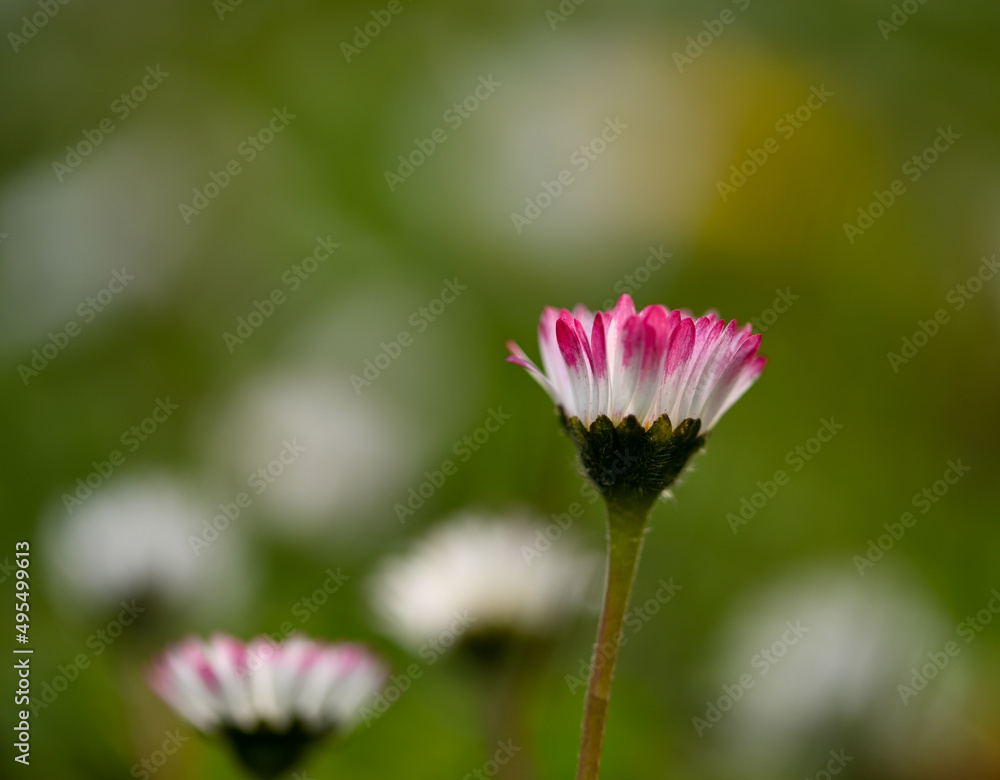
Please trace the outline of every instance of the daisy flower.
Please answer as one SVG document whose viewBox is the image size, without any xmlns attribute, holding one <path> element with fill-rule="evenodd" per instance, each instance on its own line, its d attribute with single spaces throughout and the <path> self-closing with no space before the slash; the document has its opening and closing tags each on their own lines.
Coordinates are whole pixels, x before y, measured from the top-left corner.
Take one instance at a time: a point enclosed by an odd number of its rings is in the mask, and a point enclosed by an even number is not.
<svg viewBox="0 0 1000 780">
<path fill-rule="evenodd" d="M 750 662 L 757 680 L 754 689 L 717 726 L 703 721 L 699 731 L 713 738 L 711 753 L 723 777 L 802 777 L 816 770 L 815 760 L 831 748 L 847 747 L 859 766 L 880 765 L 884 777 L 924 776 L 929 766 L 959 753 L 973 757 L 974 730 L 969 719 L 977 670 L 972 657 L 950 657 L 941 650 L 955 634 L 951 619 L 932 601 L 920 583 L 894 569 L 866 574 L 865 579 L 824 566 L 796 570 L 734 604 L 720 631 L 711 675 L 720 681 L 737 679 Z M 716 687 L 695 715 L 702 720 L 720 692 Z M 947 670 L 935 668 L 934 659 L 947 660 Z M 799 638 L 785 632 L 789 625 L 798 626 Z"/>
<path fill-rule="evenodd" d="M 384 666 L 365 648 L 350 643 L 333 644 L 295 634 L 279 644 L 264 635 L 245 643 L 227 635 L 217 634 L 205 641 L 193 636 L 165 650 L 150 666 L 148 684 L 169 706 L 201 732 L 227 737 L 243 765 L 261 779 L 275 777 L 296 765 L 306 748 L 323 736 L 346 734 L 356 722 L 362 707 L 381 690 L 388 673 Z"/>
<path fill-rule="evenodd" d="M 144 615 L 143 626 L 153 626 L 147 616 L 180 613 L 209 621 L 221 614 L 233 614 L 244 606 L 250 594 L 253 576 L 244 539 L 239 529 L 228 529 L 223 539 L 211 544 L 197 556 L 192 549 L 192 539 L 201 539 L 204 524 L 213 514 L 213 507 L 194 487 L 171 473 L 155 471 L 119 477 L 101 488 L 68 517 L 61 506 L 46 517 L 47 563 L 62 604 L 68 609 L 98 614 L 119 610 L 123 603 L 135 599 L 142 608 L 152 610 Z M 213 599 L 204 599 L 205 592 L 213 593 Z"/>
<path fill-rule="evenodd" d="M 513 342 L 508 342 L 509 361 L 522 366 L 542 385 L 560 410 L 564 426 L 576 446 L 584 471 L 604 498 L 608 511 L 608 561 L 604 601 L 585 707 L 577 780 L 597 780 L 613 677 L 624 620 L 650 512 L 656 500 L 678 477 L 691 457 L 704 445 L 706 434 L 759 377 L 767 360 L 758 354 L 761 337 L 711 312 L 696 319 L 689 312 L 652 305 L 637 313 L 631 298 L 625 293 L 612 310 L 594 313 L 579 305 L 573 312 L 546 307 L 539 323 L 539 340 L 544 372 Z M 598 653 L 597 648 L 611 648 L 610 652 Z"/>
<path fill-rule="evenodd" d="M 207 430 L 205 448 L 221 478 L 241 481 L 279 457 L 291 461 L 274 465 L 284 467 L 277 476 L 269 475 L 267 489 L 254 496 L 253 519 L 271 533 L 293 541 L 315 545 L 320 539 L 335 538 L 339 544 L 365 539 L 371 532 L 370 526 L 358 524 L 358 518 L 368 516 L 371 506 L 382 499 L 390 486 L 402 484 L 416 451 L 412 427 L 373 395 L 358 395 L 340 386 L 340 376 L 290 366 L 281 371 L 264 373 L 245 382 Z M 295 458 L 288 458 L 284 451 L 290 441 L 296 445 Z"/>
<path fill-rule="evenodd" d="M 727 323 L 713 312 L 696 319 L 689 312 L 652 305 L 637 313 L 630 295 L 624 294 L 613 310 L 593 313 L 579 305 L 573 312 L 546 307 L 539 323 L 539 340 L 544 372 L 513 342 L 508 342 L 509 362 L 525 367 L 560 409 L 566 429 L 577 446 L 585 471 L 607 499 L 643 510 L 678 477 L 689 458 L 703 446 L 706 435 L 723 415 L 760 376 L 767 359 L 758 354 L 761 336 L 752 334 L 750 325 L 739 328 L 734 320 Z"/>
<path fill-rule="evenodd" d="M 553 634 L 585 607 L 599 563 L 598 557 L 583 552 L 565 536 L 552 543 L 546 535 L 546 527 L 523 516 L 491 517 L 463 514 L 432 530 L 405 556 L 388 560 L 369 584 L 373 608 L 387 631 L 422 655 L 440 652 L 456 643 L 474 651 L 508 637 L 544 637 Z"/>
</svg>

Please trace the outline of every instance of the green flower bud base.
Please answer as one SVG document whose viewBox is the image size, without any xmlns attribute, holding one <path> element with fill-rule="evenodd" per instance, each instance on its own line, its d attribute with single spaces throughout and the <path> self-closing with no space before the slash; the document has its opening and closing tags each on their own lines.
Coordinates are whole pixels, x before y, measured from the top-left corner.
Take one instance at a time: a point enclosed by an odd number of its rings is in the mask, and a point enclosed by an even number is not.
<svg viewBox="0 0 1000 780">
<path fill-rule="evenodd" d="M 233 748 L 244 767 L 261 780 L 271 780 L 291 771 L 316 738 L 296 722 L 289 730 L 277 732 L 263 725 L 251 734 L 234 727 L 227 727 L 223 733 Z"/>
<path fill-rule="evenodd" d="M 599 416 L 588 430 L 577 417 L 567 418 L 563 412 L 562 419 L 565 429 L 577 448 L 584 470 L 609 504 L 615 504 L 631 512 L 650 509 L 658 496 L 675 481 L 691 457 L 705 444 L 706 435 L 699 435 L 701 423 L 698 419 L 685 419 L 675 428 L 666 414 L 654 421 L 647 431 L 632 414 L 615 426 L 607 416 Z"/>
</svg>

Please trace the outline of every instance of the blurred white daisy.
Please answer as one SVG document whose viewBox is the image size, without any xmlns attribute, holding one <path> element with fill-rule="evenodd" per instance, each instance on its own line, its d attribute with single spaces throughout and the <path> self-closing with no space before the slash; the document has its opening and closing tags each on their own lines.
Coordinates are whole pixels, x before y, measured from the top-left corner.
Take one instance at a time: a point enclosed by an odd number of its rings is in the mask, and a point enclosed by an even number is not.
<svg viewBox="0 0 1000 780">
<path fill-rule="evenodd" d="M 0 347 L 27 356 L 32 347 L 43 347 L 47 331 L 62 327 L 75 311 L 77 324 L 87 331 L 90 321 L 103 321 L 137 307 L 158 307 L 171 299 L 194 238 L 191 231 L 177 230 L 176 193 L 185 186 L 187 173 L 174 155 L 163 154 L 166 139 L 150 126 L 130 125 L 106 139 L 99 151 L 60 181 L 54 175 L 50 160 L 36 160 L 0 186 L 0 225 L 17 226 L 4 246 L 5 262 L 0 268 Z M 103 308 L 86 303 L 88 297 L 103 295 L 114 271 L 122 271 L 135 278 Z M 148 186 L 136 189 L 127 187 L 138 175 Z"/>
<path fill-rule="evenodd" d="M 116 609 L 121 601 L 135 599 L 145 604 L 199 614 L 229 614 L 244 602 L 251 582 L 242 535 L 236 528 L 229 528 L 195 554 L 191 540 L 202 536 L 205 522 L 213 515 L 212 508 L 189 485 L 163 473 L 149 473 L 135 476 L 117 476 L 97 490 L 70 516 L 61 504 L 52 509 L 47 528 L 49 560 L 57 594 L 77 607 L 82 606 L 90 611 Z"/>
<path fill-rule="evenodd" d="M 151 665 L 148 676 L 151 688 L 183 718 L 205 734 L 221 734 L 229 740 L 243 764 L 259 777 L 274 777 L 291 768 L 314 741 L 329 734 L 344 735 L 355 725 L 362 707 L 380 691 L 389 672 L 366 648 L 348 643 L 333 644 L 295 634 L 279 643 L 263 635 L 245 643 L 221 633 L 206 642 L 194 636 L 165 650 Z"/>
<path fill-rule="evenodd" d="M 900 686 L 909 686 L 915 669 L 920 669 L 955 636 L 947 618 L 910 583 L 899 579 L 889 569 L 864 576 L 814 570 L 785 580 L 741 605 L 722 633 L 716 673 L 721 683 L 736 684 L 745 673 L 755 681 L 720 719 L 711 736 L 718 738 L 716 758 L 727 763 L 730 776 L 772 778 L 823 769 L 831 751 L 843 750 L 867 772 L 877 768 L 895 772 L 926 762 L 930 755 L 956 741 L 965 698 L 967 657 L 949 658 L 949 666 L 912 697 L 901 698 Z M 786 627 L 798 626 L 798 637 Z"/>
<path fill-rule="evenodd" d="M 597 587 L 601 561 L 599 556 L 581 551 L 567 534 L 549 543 L 545 525 L 523 515 L 484 517 L 473 514 L 461 514 L 426 534 L 408 555 L 387 560 L 369 583 L 372 604 L 385 629 L 404 643 L 422 652 L 448 645 L 459 635 L 469 641 L 510 634 L 542 638 L 555 633 L 570 619 L 588 605 Z"/>
<path fill-rule="evenodd" d="M 373 399 L 346 391 L 342 379 L 318 372 L 295 370 L 265 374 L 244 386 L 217 423 L 209 447 L 220 470 L 238 481 L 237 488 L 246 491 L 253 501 L 252 515 L 274 521 L 272 530 L 309 537 L 335 529 L 343 532 L 377 500 L 385 500 L 387 486 L 402 481 L 409 468 L 410 439 L 407 427 Z M 271 470 L 263 479 L 254 477 L 262 468 Z M 289 455 L 286 450 L 291 442 L 297 450 Z"/>
<path fill-rule="evenodd" d="M 401 109 L 413 120 L 388 127 L 382 142 L 387 172 L 404 172 L 398 157 L 410 154 L 414 139 L 401 128 L 430 121 L 445 107 L 472 96 L 482 80 L 500 83 L 453 136 L 449 129 L 447 156 L 467 164 L 444 165 L 431 159 L 395 190 L 393 198 L 404 220 L 476 243 L 510 248 L 508 262 L 519 264 L 524 272 L 553 277 L 570 270 L 581 277 L 614 279 L 615 265 L 610 258 L 620 253 L 622 236 L 648 235 L 686 242 L 718 200 L 713 173 L 726 165 L 742 112 L 738 96 L 732 100 L 724 81 L 705 71 L 696 79 L 680 77 L 654 26 L 646 31 L 591 29 L 573 22 L 552 35 L 545 23 L 507 49 L 487 52 L 460 44 L 438 53 L 440 78 L 419 91 L 408 90 Z M 469 70 L 476 61 L 483 70 Z"/>
</svg>

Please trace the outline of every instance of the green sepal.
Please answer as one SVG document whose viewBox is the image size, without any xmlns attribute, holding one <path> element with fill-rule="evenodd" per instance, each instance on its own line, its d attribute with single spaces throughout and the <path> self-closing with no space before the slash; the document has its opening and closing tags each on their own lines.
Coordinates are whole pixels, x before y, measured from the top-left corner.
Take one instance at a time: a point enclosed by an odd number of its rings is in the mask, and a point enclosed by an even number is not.
<svg viewBox="0 0 1000 780">
<path fill-rule="evenodd" d="M 674 428 L 666 413 L 655 420 L 647 431 L 632 414 L 616 426 L 603 414 L 595 420 L 588 430 L 577 417 L 570 418 L 561 412 L 563 425 L 577 448 L 584 471 L 606 501 L 630 512 L 647 512 L 659 495 L 675 481 L 689 460 L 705 443 L 706 435 L 699 435 L 701 420 L 688 418 Z"/>
<path fill-rule="evenodd" d="M 270 780 L 288 772 L 298 764 L 306 751 L 320 735 L 311 734 L 297 720 L 288 730 L 277 731 L 265 725 L 259 725 L 254 732 L 247 732 L 235 726 L 228 726 L 223 730 L 223 734 L 234 750 L 243 766 L 254 776 L 263 780 Z"/>
</svg>

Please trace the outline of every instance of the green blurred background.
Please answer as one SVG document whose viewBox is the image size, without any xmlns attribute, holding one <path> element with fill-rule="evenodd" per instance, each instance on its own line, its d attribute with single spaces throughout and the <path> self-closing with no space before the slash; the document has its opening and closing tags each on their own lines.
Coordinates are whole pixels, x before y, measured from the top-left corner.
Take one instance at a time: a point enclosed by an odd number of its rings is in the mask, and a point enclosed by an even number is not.
<svg viewBox="0 0 1000 780">
<path fill-rule="evenodd" d="M 479 6 L 448 2 L 356 3 L 67 3 L 10 2 L 0 12 L 1 52 L 0 311 L 2 457 L 0 559 L 13 559 L 15 540 L 31 540 L 33 683 L 36 692 L 83 652 L 90 666 L 32 720 L 32 767 L 5 758 L 0 776 L 124 778 L 180 724 L 141 684 L 140 663 L 161 644 L 193 631 L 274 632 L 337 566 L 351 579 L 300 628 L 318 636 L 365 639 L 402 668 L 413 660 L 372 622 L 363 584 L 375 565 L 457 509 L 530 509 L 545 518 L 580 500 L 581 479 L 547 398 L 521 370 L 504 363 L 504 340 L 514 338 L 534 357 L 536 321 L 543 305 L 599 307 L 629 290 L 640 307 L 655 302 L 757 322 L 770 363 L 757 385 L 723 420 L 691 472 L 655 514 L 634 594 L 641 604 L 670 576 L 684 590 L 631 638 L 621 655 L 603 765 L 606 778 L 813 777 L 835 748 L 856 756 L 841 777 L 1000 777 L 997 655 L 1000 627 L 986 625 L 914 703 L 903 706 L 895 688 L 926 653 L 938 651 L 999 587 L 997 509 L 1000 280 L 991 277 L 966 296 L 954 289 L 982 269 L 1000 242 L 998 6 L 987 1 L 884 3 L 519 2 Z M 216 543 L 235 557 L 197 597 L 198 608 L 147 621 L 96 655 L 87 639 L 111 618 L 75 602 L 53 549 L 68 514 L 61 499 L 167 396 L 178 407 L 95 492 L 153 472 L 184 481 L 212 512 L 297 434 L 308 450 Z M 444 662 L 433 666 L 378 722 L 312 758 L 307 777 L 463 778 L 494 752 L 481 733 L 477 687 Z M 758 645 L 741 643 L 741 619 L 768 630 L 769 597 L 783 622 L 801 617 L 792 601 L 820 577 L 816 600 L 856 588 L 860 596 L 831 607 L 851 628 L 800 650 L 806 680 L 767 694 L 765 678 L 700 738 L 692 722 L 750 667 Z M 542 661 L 526 715 L 540 778 L 572 776 L 583 696 L 564 682 L 589 652 L 596 617 L 585 616 Z M 404 524 L 393 509 L 499 406 L 512 417 Z M 818 724 L 773 769 L 745 720 L 773 737 L 765 699 L 784 715 L 805 707 Z M 156 778 L 237 778 L 221 747 L 192 737 Z M 880 704 L 840 702 L 826 725 L 823 695 L 810 693 L 808 670 L 870 690 Z M 919 521 L 862 577 L 854 560 L 909 509 Z M 911 501 L 958 459 L 971 468 L 925 515 Z M 405 330 L 412 339 L 360 394 L 350 380 Z M 573 181 L 527 226 L 511 219 L 567 168 Z M 743 526 L 728 518 L 781 468 L 790 478 Z M 844 427 L 797 471 L 785 456 L 814 436 L 825 417 Z M 275 289 L 286 295 L 243 344 L 223 341 Z M 927 703 L 920 725 L 881 747 L 866 718 L 890 725 Z M 588 502 L 573 532 L 596 550 L 603 546 L 603 508 Z M 73 319 L 81 329 L 35 376 L 22 369 Z M 241 170 L 194 216 L 182 209 L 233 159 Z M 889 359 L 941 308 L 949 319 L 903 363 Z M 122 268 L 135 278 L 93 315 L 78 310 Z M 902 594 L 872 598 L 893 649 L 876 665 L 867 593 Z M 626 126 L 583 170 L 577 155 L 611 120 Z M 253 155 L 240 145 L 267 125 L 276 110 L 293 116 Z M 322 237 L 340 245 L 310 273 L 291 280 Z M 77 163 L 71 154 L 102 122 L 114 129 Z M 906 188 L 882 214 L 869 206 L 898 178 Z M 400 161 L 436 134 L 432 152 L 408 174 Z M 731 168 L 760 157 L 769 137 L 772 151 L 741 184 Z M 448 279 L 466 287 L 453 303 L 434 305 Z M 845 229 L 862 208 L 877 217 L 861 235 Z M 116 101 L 146 79 L 147 93 L 127 111 Z M 16 707 L 4 692 L 0 721 L 9 740 Z M 13 625 L 13 577 L 6 578 L 1 614 Z M 789 120 L 815 89 L 832 96 Z M 947 130 L 959 135 L 943 152 L 924 153 Z M 29 39 L 22 16 L 47 20 Z M 897 631 L 891 622 L 903 612 L 921 615 Z M 669 256 L 649 272 L 650 249 Z"/>
</svg>

